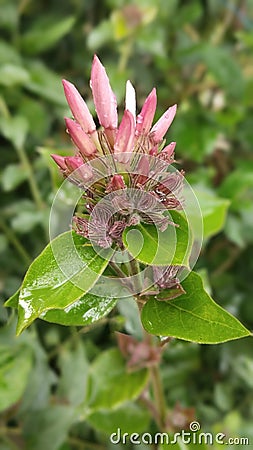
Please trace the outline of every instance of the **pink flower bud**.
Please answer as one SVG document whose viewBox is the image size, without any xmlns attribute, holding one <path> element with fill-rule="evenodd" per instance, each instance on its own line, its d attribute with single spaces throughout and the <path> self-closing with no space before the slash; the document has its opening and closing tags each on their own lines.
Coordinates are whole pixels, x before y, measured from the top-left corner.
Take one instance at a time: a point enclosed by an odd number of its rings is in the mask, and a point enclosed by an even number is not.
<svg viewBox="0 0 253 450">
<path fill-rule="evenodd" d="M 65 161 L 65 157 L 59 155 L 53 154 L 51 154 L 51 156 L 56 163 L 62 171 L 68 170 L 67 169 L 67 167 Z"/>
<path fill-rule="evenodd" d="M 158 152 L 158 146 L 156 145 L 149 150 L 149 155 L 152 156 L 156 156 Z"/>
<path fill-rule="evenodd" d="M 84 218 L 78 216 L 74 216 L 72 220 L 73 225 L 73 229 L 74 229 L 76 233 L 82 236 L 87 238 L 88 236 L 88 220 Z"/>
<path fill-rule="evenodd" d="M 74 143 L 77 147 L 82 155 L 88 157 L 93 154 L 96 153 L 96 148 L 94 144 L 90 138 L 83 130 L 80 125 L 71 119 L 65 118 L 67 129 Z"/>
<path fill-rule="evenodd" d="M 151 129 L 151 133 L 153 134 L 153 139 L 155 143 L 157 143 L 161 141 L 166 133 L 172 122 L 175 116 L 177 108 L 177 105 L 175 104 L 166 111 Z"/>
<path fill-rule="evenodd" d="M 65 157 L 64 160 L 68 170 L 69 170 L 70 173 L 74 171 L 83 165 L 84 165 L 84 162 L 82 158 L 78 156 L 73 156 L 69 157 Z"/>
<path fill-rule="evenodd" d="M 166 146 L 159 154 L 158 156 L 165 161 L 170 162 L 168 163 L 172 162 L 174 153 L 175 145 L 176 147 L 176 142 L 172 142 Z"/>
<path fill-rule="evenodd" d="M 75 183 L 83 185 L 85 185 L 85 182 L 92 179 L 93 175 L 92 169 L 88 164 L 84 162 L 82 158 L 78 156 L 75 156 L 71 157 L 65 157 L 65 161 L 68 171 L 68 175 L 70 176 L 70 180 Z"/>
<path fill-rule="evenodd" d="M 135 134 L 135 125 L 133 115 L 127 110 L 125 110 L 121 123 L 119 127 L 114 146 L 114 154 L 117 155 L 116 158 L 119 162 L 126 163 L 130 160 L 131 154 L 133 150 Z"/>
<path fill-rule="evenodd" d="M 124 189 L 126 186 L 122 175 L 116 174 L 114 175 L 113 175 L 111 179 L 106 188 L 106 192 L 110 192 L 121 189 Z"/>
<path fill-rule="evenodd" d="M 138 135 L 143 134 L 147 134 L 150 130 L 154 117 L 156 109 L 157 101 L 156 90 L 154 87 L 153 89 L 149 95 L 146 99 L 140 113 L 137 117 L 136 130 L 136 134 Z"/>
<path fill-rule="evenodd" d="M 99 121 L 101 125 L 106 129 L 116 129 L 118 124 L 117 105 L 116 98 L 111 88 L 109 80 L 104 67 L 101 63 L 98 57 L 95 54 L 93 61 L 91 73 L 91 79 L 90 83 L 93 95 L 94 102 Z"/>
<path fill-rule="evenodd" d="M 85 102 L 73 84 L 65 80 L 62 81 L 66 98 L 73 115 L 76 120 L 80 125 L 85 132 L 90 134 L 96 131 L 96 126 Z"/>
</svg>

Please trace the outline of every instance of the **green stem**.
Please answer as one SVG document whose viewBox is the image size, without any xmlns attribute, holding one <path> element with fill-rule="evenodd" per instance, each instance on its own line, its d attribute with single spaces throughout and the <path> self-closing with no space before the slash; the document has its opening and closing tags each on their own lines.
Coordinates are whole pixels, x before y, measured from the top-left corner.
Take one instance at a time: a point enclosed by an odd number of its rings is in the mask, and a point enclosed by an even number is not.
<svg viewBox="0 0 253 450">
<path fill-rule="evenodd" d="M 150 367 L 150 372 L 153 390 L 155 403 L 159 416 L 157 420 L 157 423 L 161 431 L 165 431 L 166 427 L 166 405 L 164 397 L 164 392 L 161 378 L 160 371 L 158 365 Z"/>
<path fill-rule="evenodd" d="M 9 241 L 14 247 L 20 255 L 22 258 L 25 264 L 28 265 L 31 263 L 32 259 L 23 246 L 10 227 L 7 226 L 3 220 L 0 220 L 0 227 L 4 232 L 6 236 Z"/>
<path fill-rule="evenodd" d="M 134 276 L 134 286 L 137 292 L 137 294 L 140 294 L 142 291 L 142 280 L 140 270 L 140 266 L 138 261 L 134 259 L 132 259 L 129 263 L 130 271 L 130 275 L 133 276 Z"/>
<path fill-rule="evenodd" d="M 110 261 L 109 265 L 117 275 L 121 278 L 126 278 L 127 276 L 120 268 L 117 264 L 111 261 Z"/>
<path fill-rule="evenodd" d="M 40 194 L 39 188 L 38 188 L 36 180 L 34 176 L 33 168 L 29 160 L 23 147 L 16 147 L 16 150 L 18 154 L 20 160 L 23 165 L 24 170 L 27 172 L 28 176 L 28 181 L 32 195 L 37 206 L 38 210 L 43 210 L 45 206 Z"/>
<path fill-rule="evenodd" d="M 157 410 L 156 409 L 156 404 L 155 406 L 153 402 L 146 394 L 146 392 L 143 392 L 139 398 L 138 401 L 139 399 L 140 404 L 142 404 L 146 409 L 150 411 L 151 415 L 158 424 L 159 421 L 159 415 Z"/>
<path fill-rule="evenodd" d="M 0 111 L 3 115 L 5 118 L 9 118 L 10 116 L 10 114 L 7 106 L 3 98 L 1 96 L 0 98 Z"/>
<path fill-rule="evenodd" d="M 45 206 L 40 194 L 39 188 L 38 188 L 36 180 L 34 176 L 33 168 L 31 164 L 23 147 L 21 146 L 15 146 L 16 151 L 25 171 L 27 172 L 28 176 L 28 181 L 32 195 L 37 206 L 38 210 L 43 210 Z M 0 98 L 0 109 L 6 118 L 10 117 L 10 114 L 8 108 L 6 104 L 2 98 Z"/>
<path fill-rule="evenodd" d="M 128 41 L 124 42 L 121 47 L 120 52 L 120 60 L 119 58 L 118 68 L 119 72 L 124 72 L 127 66 L 131 53 L 133 45 L 134 39 L 135 38 L 129 38 Z"/>
</svg>

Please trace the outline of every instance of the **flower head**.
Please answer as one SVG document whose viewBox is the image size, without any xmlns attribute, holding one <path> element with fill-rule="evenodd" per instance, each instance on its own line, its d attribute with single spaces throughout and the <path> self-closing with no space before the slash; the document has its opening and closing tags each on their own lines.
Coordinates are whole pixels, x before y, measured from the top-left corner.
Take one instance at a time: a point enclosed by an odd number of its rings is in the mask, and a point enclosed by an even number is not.
<svg viewBox="0 0 253 450">
<path fill-rule="evenodd" d="M 83 190 L 84 206 L 83 214 L 75 217 L 73 223 L 76 232 L 88 237 L 101 247 L 107 247 L 113 244 L 122 246 L 122 234 L 126 226 L 143 222 L 156 224 L 161 230 L 165 230 L 170 222 L 163 212 L 167 209 L 180 209 L 182 205 L 180 196 L 183 178 L 183 173 L 169 171 L 170 164 L 174 161 L 175 141 L 164 147 L 164 137 L 173 120 L 176 113 L 176 105 L 170 107 L 153 126 L 153 121 L 157 104 L 157 97 L 155 87 L 148 95 L 139 114 L 136 117 L 136 97 L 135 90 L 130 81 L 126 82 L 126 91 L 125 110 L 119 125 L 116 98 L 105 69 L 96 55 L 93 60 L 90 83 L 95 107 L 101 128 L 96 130 L 95 123 L 85 102 L 73 84 L 63 79 L 63 85 L 66 98 L 74 119 L 66 118 L 66 128 L 76 148 L 76 156 L 64 157 L 57 155 L 51 155 L 64 176 L 69 178 L 71 182 L 78 185 Z M 102 201 L 106 196 L 111 196 L 107 202 Z M 95 207 L 101 202 L 100 209 Z"/>
</svg>

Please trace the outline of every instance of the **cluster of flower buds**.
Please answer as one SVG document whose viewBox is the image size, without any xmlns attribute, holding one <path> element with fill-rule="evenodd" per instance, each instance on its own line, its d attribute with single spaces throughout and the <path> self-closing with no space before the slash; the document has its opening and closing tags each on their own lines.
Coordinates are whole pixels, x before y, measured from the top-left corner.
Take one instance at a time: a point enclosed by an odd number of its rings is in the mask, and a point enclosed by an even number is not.
<svg viewBox="0 0 253 450">
<path fill-rule="evenodd" d="M 136 98 L 135 91 L 131 83 L 127 80 L 125 110 L 120 125 L 118 126 L 117 104 L 115 95 L 112 90 L 105 69 L 96 55 L 94 57 L 91 74 L 91 85 L 94 102 L 101 129 L 97 130 L 92 116 L 85 102 L 73 84 L 63 79 L 63 85 L 67 101 L 72 112 L 74 120 L 66 118 L 66 127 L 76 148 L 76 156 L 67 156 L 51 155 L 64 175 L 84 190 L 89 207 L 88 212 L 106 193 L 127 188 L 136 188 L 150 192 L 168 209 L 180 208 L 180 202 L 177 195 L 182 184 L 183 174 L 178 172 L 168 173 L 167 166 L 174 161 L 174 151 L 176 143 L 172 142 L 163 149 L 163 139 L 176 114 L 176 105 L 169 108 L 156 123 L 152 128 L 152 124 L 156 109 L 157 99 L 155 87 L 146 99 L 140 113 L 136 116 Z M 94 177 L 94 168 L 89 163 L 104 156 L 110 159 L 104 163 L 109 166 L 103 180 Z M 128 173 L 127 177 L 122 174 Z"/>
<path fill-rule="evenodd" d="M 95 54 L 92 66 L 90 84 L 97 116 L 101 127 L 98 129 L 85 102 L 73 84 L 63 79 L 63 85 L 66 98 L 74 119 L 66 118 L 66 128 L 75 146 L 76 151 L 74 156 L 66 156 L 52 155 L 64 176 L 82 189 L 84 202 L 83 213 L 75 216 L 73 222 L 73 226 L 76 232 L 94 241 L 97 245 L 105 248 L 114 245 L 122 248 L 122 241 L 121 237 L 125 227 L 141 222 L 156 224 L 161 230 L 165 230 L 170 223 L 164 213 L 167 209 L 182 209 L 182 201 L 180 197 L 183 181 L 183 172 L 167 170 L 174 159 L 174 151 L 176 143 L 172 142 L 165 146 L 164 137 L 173 120 L 176 113 L 176 105 L 171 106 L 152 127 L 157 104 L 157 99 L 155 87 L 146 99 L 140 112 L 136 116 L 136 96 L 134 88 L 131 83 L 127 80 L 126 89 L 125 109 L 120 124 L 118 124 L 117 102 L 104 67 Z M 103 203 L 104 208 L 95 211 L 96 207 L 106 196 L 109 200 Z M 136 196 L 136 190 L 142 194 Z M 111 202 L 112 208 L 107 205 Z"/>
</svg>

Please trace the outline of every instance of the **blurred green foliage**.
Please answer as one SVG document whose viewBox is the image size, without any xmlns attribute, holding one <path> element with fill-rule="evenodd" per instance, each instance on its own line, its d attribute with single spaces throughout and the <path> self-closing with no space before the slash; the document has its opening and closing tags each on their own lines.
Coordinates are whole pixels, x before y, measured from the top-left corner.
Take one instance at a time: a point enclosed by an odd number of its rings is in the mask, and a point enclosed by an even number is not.
<svg viewBox="0 0 253 450">
<path fill-rule="evenodd" d="M 136 87 L 139 107 L 153 86 L 158 90 L 158 117 L 169 106 L 176 102 L 179 106 L 178 114 L 168 134 L 168 139 L 177 141 L 178 168 L 184 168 L 188 180 L 195 187 L 204 211 L 205 239 L 197 269 L 205 279 L 206 285 L 219 303 L 242 320 L 249 329 L 253 327 L 252 279 L 253 221 L 253 52 L 253 10 L 251 0 L 141 0 L 137 1 L 119 0 L 60 1 L 0 0 L 0 128 L 1 150 L 0 183 L 1 189 L 0 248 L 0 284 L 2 302 L 17 289 L 29 264 L 48 241 L 48 218 L 51 204 L 61 179 L 49 156 L 51 152 L 70 153 L 71 146 L 65 133 L 63 117 L 69 114 L 61 86 L 61 77 L 74 82 L 92 109 L 91 92 L 87 89 L 93 52 L 98 53 L 109 74 L 112 86 L 123 109 L 125 81 L 129 78 Z M 0 450 L 55 450 L 115 448 L 109 441 L 108 435 L 118 427 L 127 432 L 156 431 L 141 401 L 134 402 L 143 386 L 145 373 L 125 374 L 121 357 L 116 347 L 114 330 L 132 330 L 139 337 L 140 330 L 133 305 L 126 310 L 122 302 L 120 308 L 99 326 L 86 329 L 69 329 L 40 321 L 19 338 L 15 337 L 15 316 L 1 306 L 0 367 Z M 246 340 L 210 347 L 174 341 L 163 356 L 162 373 L 168 403 L 173 411 L 178 403 L 183 408 L 194 407 L 196 417 L 206 431 L 224 432 L 229 436 L 247 436 L 253 443 L 253 354 L 251 341 Z M 71 193 L 67 188 L 62 203 L 71 202 Z M 58 204 L 59 215 L 57 227 L 61 222 L 62 209 Z M 181 417 L 187 418 L 187 410 L 182 408 Z M 223 225 L 223 231 L 213 236 Z"/>
</svg>

